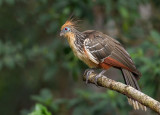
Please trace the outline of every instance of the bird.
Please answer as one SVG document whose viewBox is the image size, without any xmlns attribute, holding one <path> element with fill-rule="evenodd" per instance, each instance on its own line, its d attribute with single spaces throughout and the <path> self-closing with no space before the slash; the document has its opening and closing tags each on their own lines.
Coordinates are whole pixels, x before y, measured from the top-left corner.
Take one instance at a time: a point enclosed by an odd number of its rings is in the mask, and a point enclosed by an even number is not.
<svg viewBox="0 0 160 115">
<path fill-rule="evenodd" d="M 61 28 L 60 35 L 61 36 L 65 37 L 68 41 L 69 45 L 73 51 L 74 55 L 76 56 L 87 65 L 88 65 L 90 69 L 87 69 L 85 72 L 86 77 L 89 77 L 90 74 L 96 70 L 94 69 L 104 69 L 99 74 L 95 76 L 95 83 L 99 77 L 105 73 L 109 68 L 114 67 L 112 68 L 117 68 L 121 71 L 126 85 L 128 85 L 140 91 L 141 91 L 139 86 L 137 82 L 140 78 L 141 74 L 136 67 L 128 52 L 126 51 L 119 41 L 99 31 L 93 30 L 88 30 L 81 32 L 77 29 L 77 21 L 76 21 L 72 19 L 68 19 L 62 26 Z M 145 111 L 147 110 L 146 106 L 143 105 L 137 101 L 133 99 L 128 97 L 128 101 L 131 106 L 136 110 L 141 109 Z"/>
</svg>

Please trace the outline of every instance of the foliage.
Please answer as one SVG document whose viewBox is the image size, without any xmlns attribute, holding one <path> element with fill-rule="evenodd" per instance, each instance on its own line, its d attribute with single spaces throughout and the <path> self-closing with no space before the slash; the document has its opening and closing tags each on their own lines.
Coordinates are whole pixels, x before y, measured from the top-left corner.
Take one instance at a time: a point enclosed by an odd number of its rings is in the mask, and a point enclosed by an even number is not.
<svg viewBox="0 0 160 115">
<path fill-rule="evenodd" d="M 160 101 L 160 70 L 160 49 L 160 17 L 159 11 L 160 9 L 160 4 L 159 0 L 126 0 L 77 0 L 41 0 L 37 1 L 33 0 L 0 0 L 0 80 L 0 113 L 4 115 L 18 115 L 16 114 L 27 115 L 43 114 L 48 115 L 52 114 L 61 115 L 97 115 L 120 114 L 127 115 L 133 109 L 128 105 L 126 97 L 115 92 L 99 88 L 98 89 L 89 85 L 84 85 L 81 78 L 83 72 L 87 67 L 74 56 L 66 41 L 64 39 L 60 39 L 59 34 L 61 25 L 65 22 L 72 13 L 77 17 L 83 20 L 80 26 L 80 30 L 95 29 L 102 31 L 117 39 L 124 45 L 136 64 L 137 68 L 142 72 L 142 76 L 139 82 L 143 92 Z M 35 110 L 30 109 L 35 106 Z M 40 103 L 37 105 L 34 103 Z"/>
<path fill-rule="evenodd" d="M 35 110 L 31 113 L 28 115 L 51 115 L 50 111 L 49 113 L 46 107 L 40 104 L 36 104 Z"/>
<path fill-rule="evenodd" d="M 76 97 L 69 99 L 63 98 L 54 98 L 54 97 L 49 90 L 45 89 L 43 89 L 40 94 L 41 95 L 36 95 L 31 98 L 36 101 L 45 105 L 52 110 L 53 114 L 67 115 L 70 114 L 71 111 L 67 111 L 69 110 L 73 110 L 72 114 L 75 115 L 83 115 L 81 114 L 90 115 L 102 115 L 106 113 L 109 114 L 111 114 L 115 107 L 118 106 L 121 108 L 125 108 L 125 104 L 127 103 L 124 96 L 120 96 L 116 93 L 110 90 L 100 94 L 98 93 L 87 90 L 83 90 L 77 89 L 74 91 L 76 95 Z M 126 111 L 129 111 L 129 109 L 125 111 L 121 111 L 120 109 L 116 111 L 115 112 L 114 114 L 122 113 L 127 115 Z M 119 97 L 121 98 L 118 98 Z"/>
</svg>

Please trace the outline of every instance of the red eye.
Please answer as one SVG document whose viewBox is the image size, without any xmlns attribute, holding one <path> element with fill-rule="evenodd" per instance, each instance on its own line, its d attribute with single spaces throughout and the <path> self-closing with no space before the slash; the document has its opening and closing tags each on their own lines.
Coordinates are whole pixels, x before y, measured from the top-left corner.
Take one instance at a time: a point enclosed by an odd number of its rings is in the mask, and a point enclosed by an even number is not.
<svg viewBox="0 0 160 115">
<path fill-rule="evenodd" d="M 66 27 L 65 30 L 68 30 Z"/>
</svg>

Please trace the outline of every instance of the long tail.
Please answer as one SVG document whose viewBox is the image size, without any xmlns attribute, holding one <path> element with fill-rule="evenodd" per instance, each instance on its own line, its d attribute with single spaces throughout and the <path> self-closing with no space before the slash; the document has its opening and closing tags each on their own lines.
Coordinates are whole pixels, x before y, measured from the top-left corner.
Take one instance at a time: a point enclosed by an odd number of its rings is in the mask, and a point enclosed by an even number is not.
<svg viewBox="0 0 160 115">
<path fill-rule="evenodd" d="M 136 80 L 134 75 L 132 75 L 134 74 L 129 71 L 125 69 L 122 69 L 122 71 L 125 83 L 128 85 L 129 85 L 138 90 L 141 91 L 137 82 L 137 80 Z M 145 111 L 147 110 L 146 106 L 145 106 L 133 99 L 129 98 L 128 99 L 129 104 L 133 106 L 135 110 L 138 110 L 140 108 Z"/>
</svg>

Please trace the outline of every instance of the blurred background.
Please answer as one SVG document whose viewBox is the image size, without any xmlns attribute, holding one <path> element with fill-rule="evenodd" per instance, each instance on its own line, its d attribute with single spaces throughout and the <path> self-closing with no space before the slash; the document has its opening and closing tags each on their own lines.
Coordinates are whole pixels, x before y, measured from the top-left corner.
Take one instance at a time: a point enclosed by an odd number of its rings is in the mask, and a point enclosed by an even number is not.
<svg viewBox="0 0 160 115">
<path fill-rule="evenodd" d="M 143 75 L 139 81 L 140 86 L 143 92 L 157 100 L 160 101 L 160 21 L 160 0 L 0 0 L 0 114 L 3 115 L 81 115 L 152 115 L 156 114 L 149 109 L 146 113 L 142 111 L 134 111 L 132 107 L 128 105 L 127 98 L 119 93 L 92 85 L 86 85 L 82 78 L 83 73 L 87 66 L 80 61 L 74 56 L 65 39 L 59 37 L 60 28 L 70 16 L 73 12 L 75 18 L 82 20 L 79 25 L 80 31 L 92 29 L 99 30 L 120 41 L 131 55 L 137 67 Z M 120 72 L 113 77 L 118 81 L 123 81 L 120 76 Z"/>
</svg>

